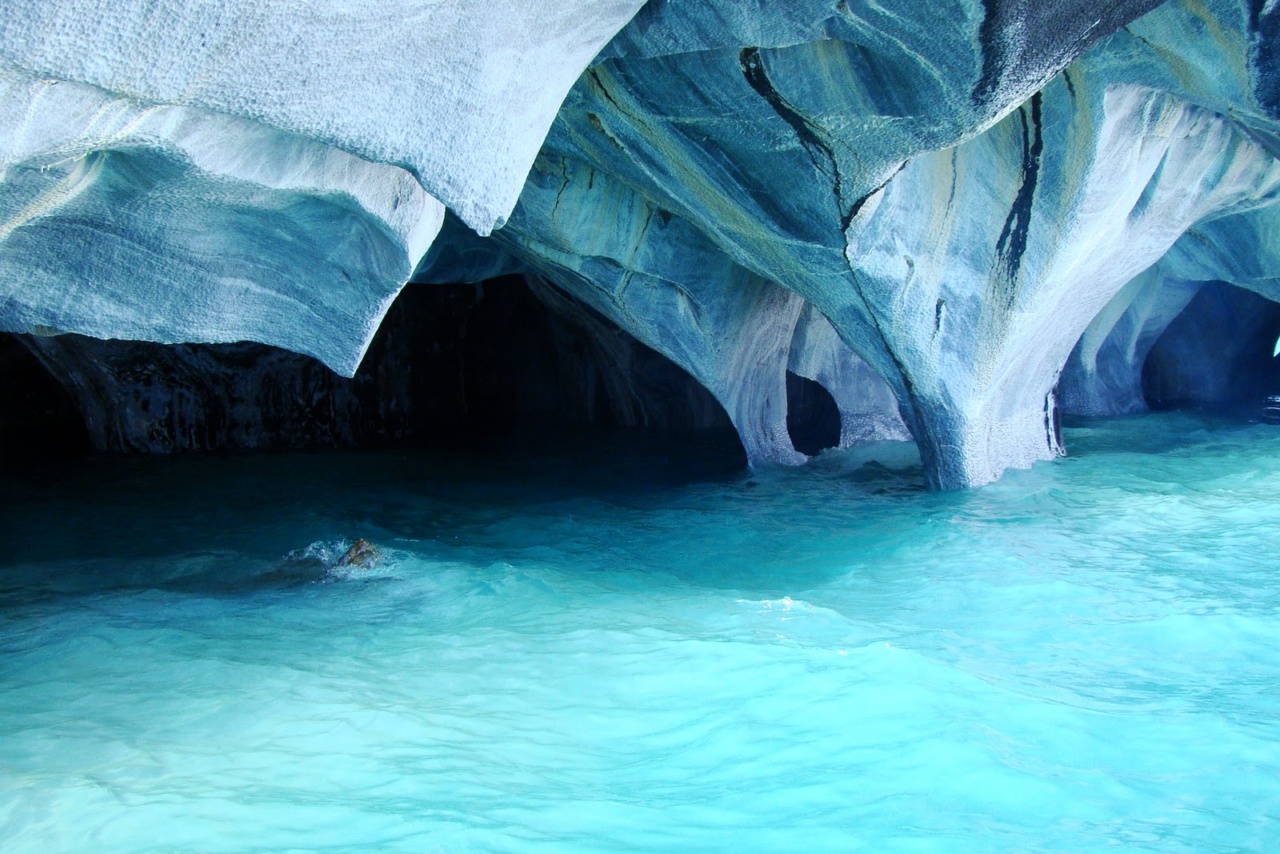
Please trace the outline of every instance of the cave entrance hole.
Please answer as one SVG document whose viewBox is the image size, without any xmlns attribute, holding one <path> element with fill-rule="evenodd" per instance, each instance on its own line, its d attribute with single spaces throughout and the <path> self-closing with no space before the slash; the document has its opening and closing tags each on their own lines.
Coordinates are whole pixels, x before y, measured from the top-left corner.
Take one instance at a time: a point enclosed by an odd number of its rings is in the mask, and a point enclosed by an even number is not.
<svg viewBox="0 0 1280 854">
<path fill-rule="evenodd" d="M 786 375 L 787 401 L 787 429 L 796 451 L 811 457 L 825 450 L 838 447 L 841 439 L 841 415 L 835 399 L 827 389 L 817 382 L 788 371 Z"/>
<path fill-rule="evenodd" d="M 536 442 L 589 430 L 627 428 L 678 438 L 688 434 L 710 439 L 742 468 L 747 458 L 724 408 L 684 370 L 573 298 L 543 282 L 510 276 L 477 284 L 417 284 L 406 287 L 388 313 L 354 378 L 342 378 L 312 358 L 253 343 L 171 345 L 65 336 L 22 343 L 17 336 L 0 336 L 0 384 L 10 405 L 0 409 L 3 447 L 64 453 L 89 448 L 89 422 L 97 451 L 143 453 L 388 447 L 499 447 L 517 451 Z"/>
<path fill-rule="evenodd" d="M 438 402 L 454 416 L 440 428 L 475 435 L 505 435 L 593 428 L 639 429 L 668 434 L 721 433 L 738 438 L 722 405 L 688 373 L 575 298 L 545 281 L 510 275 L 473 285 L 409 285 L 396 303 L 401 312 L 398 323 L 412 327 L 413 352 L 406 357 L 422 372 L 421 359 L 432 362 L 417 395 L 448 393 L 449 398 Z M 425 332 L 414 325 L 438 313 L 436 307 L 440 300 L 461 308 L 459 315 Z M 380 370 L 380 352 L 360 372 Z M 398 334 L 394 326 L 385 330 L 388 337 Z"/>
<path fill-rule="evenodd" d="M 1153 410 L 1194 408 L 1259 415 L 1268 396 L 1280 395 L 1280 360 L 1274 355 L 1280 330 L 1280 305 L 1254 292 L 1222 282 L 1213 282 L 1204 286 L 1156 340 L 1142 367 L 1142 392 L 1148 407 Z"/>
</svg>

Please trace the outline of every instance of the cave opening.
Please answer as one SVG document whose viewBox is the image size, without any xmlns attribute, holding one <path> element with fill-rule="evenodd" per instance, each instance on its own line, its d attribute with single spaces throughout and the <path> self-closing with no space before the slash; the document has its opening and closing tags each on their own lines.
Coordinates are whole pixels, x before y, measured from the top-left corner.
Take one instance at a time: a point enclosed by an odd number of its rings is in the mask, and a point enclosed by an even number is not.
<svg viewBox="0 0 1280 854">
<path fill-rule="evenodd" d="M 818 382 L 788 371 L 786 375 L 787 399 L 787 429 L 796 450 L 810 458 L 825 450 L 839 446 L 841 437 L 841 415 L 837 404 L 831 393 Z"/>
<path fill-rule="evenodd" d="M 1280 394 L 1280 361 L 1274 354 L 1280 330 L 1280 304 L 1245 289 L 1221 282 L 1205 284 L 1157 339 L 1142 366 L 1142 392 L 1148 407 L 1154 411 L 1191 408 L 1240 413 L 1253 417 L 1262 413 L 1267 396 Z"/>
<path fill-rule="evenodd" d="M 408 286 L 394 302 L 354 378 L 339 377 L 313 358 L 254 343 L 165 345 L 146 342 L 105 341 L 74 335 L 51 337 L 0 335 L 0 385 L 8 402 L 0 426 L 0 449 L 6 457 L 66 455 L 92 450 L 120 453 L 307 450 L 394 447 L 518 448 L 575 432 L 632 429 L 671 436 L 697 435 L 712 438 L 745 462 L 745 455 L 725 411 L 712 395 L 686 372 L 585 306 L 544 282 L 509 276 L 474 284 Z"/>
</svg>

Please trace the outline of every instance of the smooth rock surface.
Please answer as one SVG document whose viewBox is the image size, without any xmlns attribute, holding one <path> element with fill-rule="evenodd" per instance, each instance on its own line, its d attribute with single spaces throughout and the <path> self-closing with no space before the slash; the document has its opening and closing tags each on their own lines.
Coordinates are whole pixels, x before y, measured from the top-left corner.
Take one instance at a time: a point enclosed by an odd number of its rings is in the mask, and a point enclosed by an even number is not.
<svg viewBox="0 0 1280 854">
<path fill-rule="evenodd" d="M 0 330 L 50 335 L 65 332 L 168 343 L 258 341 L 316 357 L 340 373 L 352 374 L 392 300 L 441 226 L 444 210 L 404 169 L 365 161 L 340 150 L 254 122 L 195 107 L 142 105 L 88 85 L 42 80 L 0 70 Z"/>
<path fill-rule="evenodd" d="M 317 357 L 341 374 L 353 375 L 389 304 L 419 262 L 440 226 L 445 203 L 482 233 L 504 222 L 564 94 L 597 51 L 633 14 L 641 0 L 548 4 L 291 2 L 169 3 L 72 0 L 64 3 L 20 2 L 7 5 L 0 31 L 0 329 L 41 334 L 64 332 L 162 342 L 257 341 Z"/>
<path fill-rule="evenodd" d="M 513 2 L 422 2 L 418 0 L 249 0 L 180 2 L 144 0 L 10 0 L 0 23 L 0 65 L 42 78 L 88 83 L 141 103 L 195 106 L 249 119 L 348 151 L 366 160 L 399 165 L 414 174 L 424 188 L 482 233 L 502 225 L 565 93 L 589 61 L 642 4 L 644 0 L 553 0 L 536 4 Z"/>
</svg>

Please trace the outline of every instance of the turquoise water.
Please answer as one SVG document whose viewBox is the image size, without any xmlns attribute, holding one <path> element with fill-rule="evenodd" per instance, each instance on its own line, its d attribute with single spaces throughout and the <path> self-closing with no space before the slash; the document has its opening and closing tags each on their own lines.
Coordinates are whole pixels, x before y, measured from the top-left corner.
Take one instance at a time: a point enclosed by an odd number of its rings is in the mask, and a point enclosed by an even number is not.
<svg viewBox="0 0 1280 854">
<path fill-rule="evenodd" d="M 928 494 L 909 445 L 825 455 L 806 469 L 742 473 L 731 450 L 620 437 L 577 440 L 523 455 L 348 454 L 86 462 L 0 479 L 0 839 L 5 852 L 67 850 L 794 850 L 1274 850 L 1280 826 L 1280 429 L 1180 414 L 1097 423 L 1067 431 L 1072 455 L 966 494 Z M 330 568 L 355 536 L 378 542 L 383 558 L 371 571 Z"/>
</svg>

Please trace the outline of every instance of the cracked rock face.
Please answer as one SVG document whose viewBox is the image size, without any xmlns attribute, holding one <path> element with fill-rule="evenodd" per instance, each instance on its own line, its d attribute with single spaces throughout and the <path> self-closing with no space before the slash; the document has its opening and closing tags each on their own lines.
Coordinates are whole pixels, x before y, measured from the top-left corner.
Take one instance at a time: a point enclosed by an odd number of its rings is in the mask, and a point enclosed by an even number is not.
<svg viewBox="0 0 1280 854">
<path fill-rule="evenodd" d="M 803 0 L 773 8 L 730 2 L 558 2 L 534 12 L 519 5 L 334 3 L 303 15 L 293 3 L 165 5 L 74 0 L 58 9 L 26 3 L 0 23 L 0 217 L 0 329 L 173 341 L 264 341 L 314 356 L 349 375 L 403 281 L 471 283 L 516 272 L 532 276 L 546 303 L 607 320 L 684 369 L 722 405 L 753 463 L 803 463 L 787 428 L 788 374 L 820 384 L 840 415 L 840 443 L 910 436 L 918 443 L 930 486 L 969 487 L 1062 453 L 1057 408 L 1088 415 L 1141 410 L 1144 367 L 1164 333 L 1195 307 L 1205 282 L 1219 282 L 1280 300 L 1280 10 L 1252 0 L 1089 2 Z"/>
</svg>

